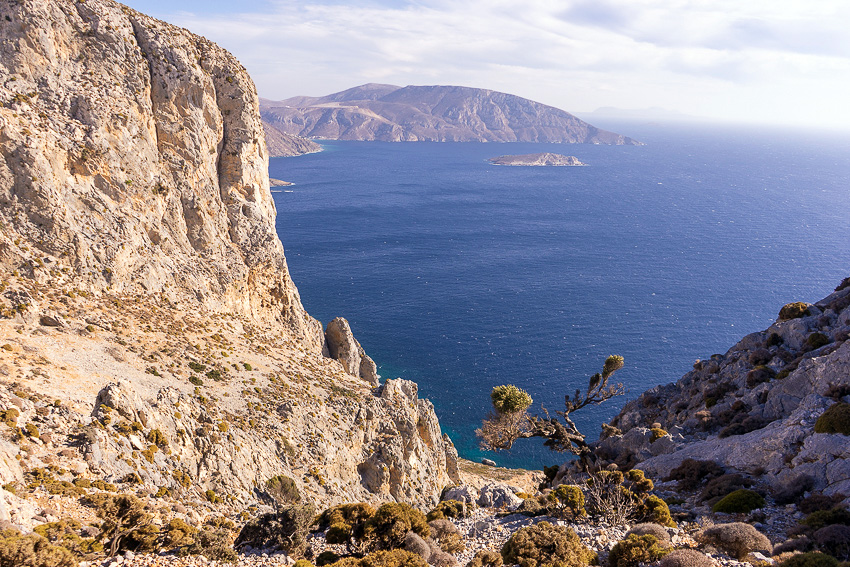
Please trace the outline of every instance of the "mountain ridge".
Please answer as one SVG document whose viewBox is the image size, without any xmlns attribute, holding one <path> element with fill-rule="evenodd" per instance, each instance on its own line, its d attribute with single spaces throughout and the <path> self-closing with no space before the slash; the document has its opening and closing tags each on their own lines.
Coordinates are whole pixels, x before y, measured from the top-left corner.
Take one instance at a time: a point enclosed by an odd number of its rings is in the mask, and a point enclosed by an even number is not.
<svg viewBox="0 0 850 567">
<path fill-rule="evenodd" d="M 307 138 L 376 141 L 410 141 L 586 143 L 624 145 L 640 145 L 635 139 L 597 128 L 562 110 L 517 96 L 487 89 L 445 85 L 400 87 L 393 85 L 369 83 L 320 97 L 299 96 L 279 101 L 260 99 L 260 109 L 264 122 L 282 132 Z"/>
</svg>

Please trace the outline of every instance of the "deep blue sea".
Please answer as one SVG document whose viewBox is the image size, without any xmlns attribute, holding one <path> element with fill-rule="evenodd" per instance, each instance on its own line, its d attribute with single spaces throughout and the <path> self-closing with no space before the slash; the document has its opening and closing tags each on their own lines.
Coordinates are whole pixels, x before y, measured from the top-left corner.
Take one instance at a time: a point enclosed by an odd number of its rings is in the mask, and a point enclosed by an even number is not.
<svg viewBox="0 0 850 567">
<path fill-rule="evenodd" d="M 563 409 L 563 396 L 583 386 L 609 354 L 623 354 L 627 366 L 614 376 L 628 386 L 628 395 L 572 415 L 591 440 L 625 402 L 652 386 L 677 380 L 699 359 L 725 351 L 746 334 L 769 326 L 785 302 L 821 299 L 850 273 L 850 135 L 747 127 L 621 123 L 600 125 L 645 142 L 646 146 L 613 146 L 540 144 L 327 142 L 323 153 L 271 160 L 270 175 L 296 184 L 273 192 L 278 214 L 277 228 L 306 310 L 324 323 L 343 315 L 385 378 L 403 377 L 419 382 L 420 394 L 433 402 L 444 431 L 450 434 L 462 457 L 479 460 L 484 455 L 504 466 L 537 468 L 565 460 L 534 439 L 519 442 L 510 453 L 485 454 L 477 448 L 474 430 L 488 411 L 492 386 L 511 382 L 529 391 L 537 408 Z M 492 166 L 487 157 L 545 151 L 574 155 L 590 166 L 549 168 Z"/>
</svg>

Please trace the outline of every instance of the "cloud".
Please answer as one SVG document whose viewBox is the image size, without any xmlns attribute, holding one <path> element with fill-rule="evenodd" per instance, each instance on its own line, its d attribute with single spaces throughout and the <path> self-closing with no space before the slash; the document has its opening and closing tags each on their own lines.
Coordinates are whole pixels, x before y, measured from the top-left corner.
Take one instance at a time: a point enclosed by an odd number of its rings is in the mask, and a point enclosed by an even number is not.
<svg viewBox="0 0 850 567">
<path fill-rule="evenodd" d="M 824 89 L 841 90 L 835 74 L 846 77 L 850 71 L 850 44 L 841 25 L 850 20 L 850 2 L 827 0 L 805 4 L 791 0 L 587 0 L 470 0 L 463 2 L 440 0 L 317 2 L 274 0 L 260 13 L 224 14 L 185 13 L 156 15 L 209 37 L 233 51 L 252 73 L 262 96 L 282 98 L 299 94 L 320 95 L 374 80 L 398 84 L 460 84 L 504 90 L 567 109 L 589 110 L 598 106 L 676 106 L 671 109 L 692 113 L 720 112 L 752 116 L 752 103 L 747 99 L 736 111 L 735 90 L 762 88 L 775 98 L 777 85 L 790 86 L 795 96 L 794 80 L 805 81 L 809 91 Z M 833 114 L 844 111 L 843 95 L 818 96 L 817 104 Z M 703 93 L 714 93 L 725 101 L 722 108 L 715 108 Z M 685 107 L 689 100 L 701 107 Z M 140 10 L 145 0 L 135 0 Z"/>
</svg>

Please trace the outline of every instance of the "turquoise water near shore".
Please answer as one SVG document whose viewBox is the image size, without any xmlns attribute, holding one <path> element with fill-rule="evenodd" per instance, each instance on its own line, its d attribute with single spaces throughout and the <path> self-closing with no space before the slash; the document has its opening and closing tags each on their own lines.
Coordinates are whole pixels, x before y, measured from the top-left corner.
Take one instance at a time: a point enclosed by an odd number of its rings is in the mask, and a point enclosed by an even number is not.
<svg viewBox="0 0 850 567">
<path fill-rule="evenodd" d="M 564 395 L 584 386 L 609 353 L 623 354 L 627 366 L 615 376 L 629 387 L 628 395 L 572 416 L 590 439 L 598 436 L 601 423 L 615 415 L 624 402 L 654 385 L 678 380 L 698 358 L 725 351 L 746 334 L 769 326 L 784 302 L 821 299 L 850 271 L 850 135 L 753 128 L 638 124 L 597 124 L 644 141 L 646 146 L 610 146 L 539 144 L 327 142 L 323 153 L 270 160 L 270 175 L 296 184 L 272 190 L 278 212 L 277 228 L 306 310 L 325 323 L 337 315 L 347 317 L 358 340 L 376 361 L 383 378 L 399 376 L 417 381 L 464 458 L 487 457 L 504 466 L 538 467 L 562 460 L 535 440 L 522 441 L 512 451 L 486 455 L 477 448 L 474 430 L 489 409 L 489 391 L 495 384 L 512 383 L 530 391 L 537 408 L 562 409 Z M 589 167 L 496 167 L 485 161 L 500 155 L 538 152 L 573 154 Z"/>
</svg>

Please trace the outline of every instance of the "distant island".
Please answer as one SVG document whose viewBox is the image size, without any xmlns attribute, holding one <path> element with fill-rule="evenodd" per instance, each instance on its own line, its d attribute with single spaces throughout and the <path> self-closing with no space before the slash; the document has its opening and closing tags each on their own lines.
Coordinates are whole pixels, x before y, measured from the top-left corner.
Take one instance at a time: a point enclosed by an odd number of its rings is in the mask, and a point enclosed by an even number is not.
<svg viewBox="0 0 850 567">
<path fill-rule="evenodd" d="M 548 153 L 539 153 L 519 155 L 505 155 L 487 160 L 495 165 L 518 166 L 582 166 L 587 165 L 574 156 L 569 156 L 546 152 Z"/>
<path fill-rule="evenodd" d="M 400 86 L 380 84 L 367 84 L 322 97 L 299 96 L 280 101 L 260 99 L 260 111 L 268 138 L 276 133 L 285 134 L 289 146 L 293 136 L 305 138 L 365 141 L 511 142 L 579 143 L 619 145 L 642 145 L 634 139 L 598 128 L 563 110 L 513 95 L 490 90 L 457 86 Z"/>
</svg>

